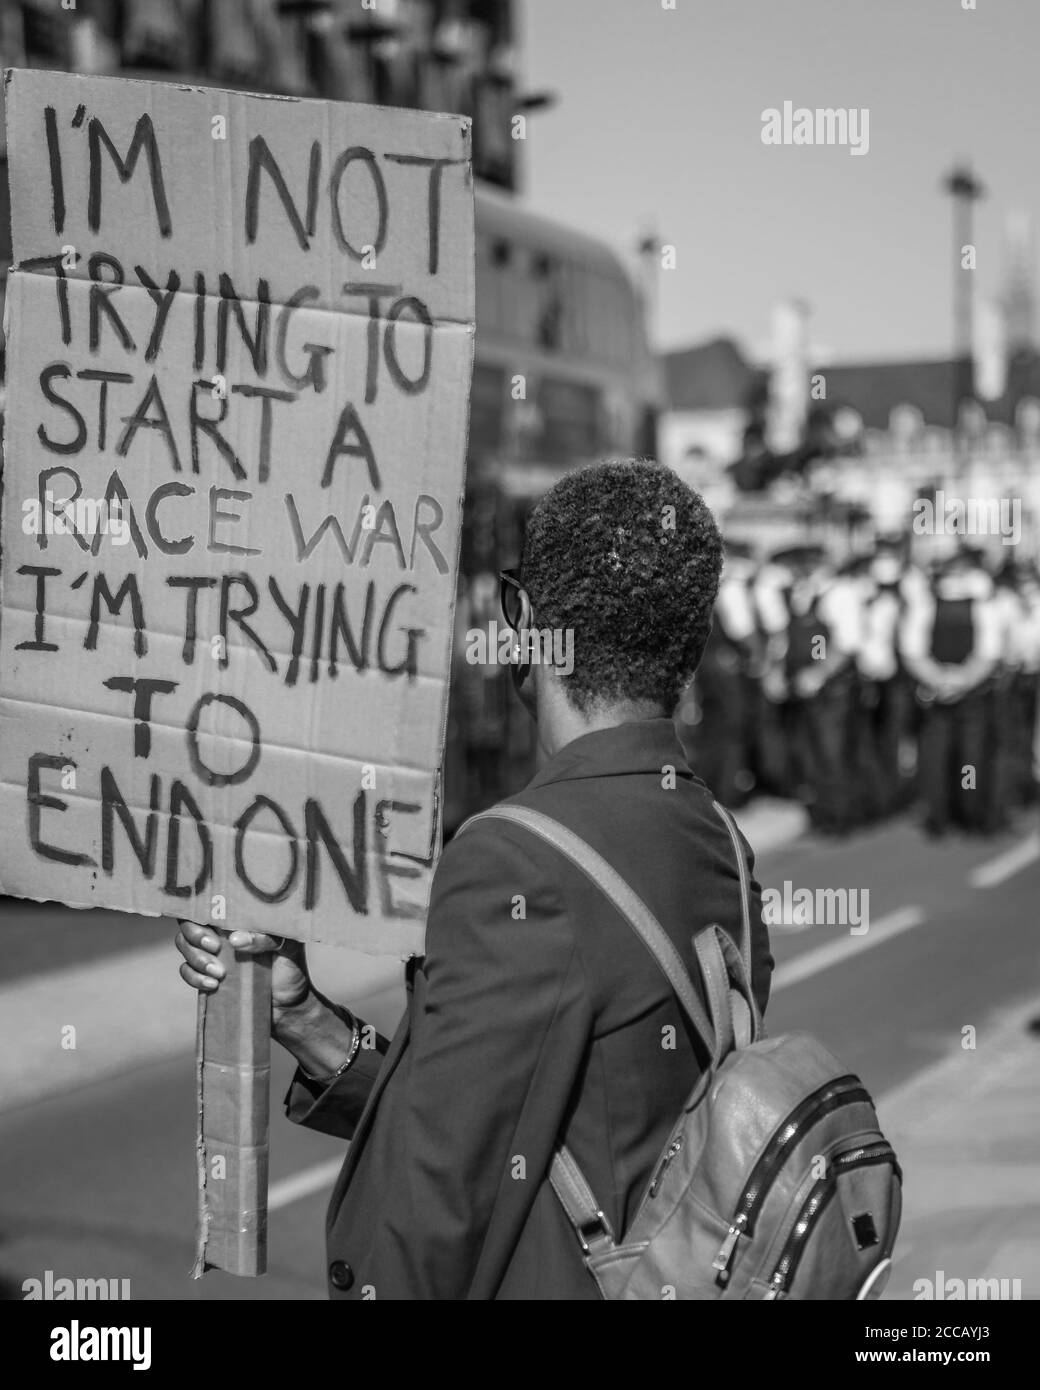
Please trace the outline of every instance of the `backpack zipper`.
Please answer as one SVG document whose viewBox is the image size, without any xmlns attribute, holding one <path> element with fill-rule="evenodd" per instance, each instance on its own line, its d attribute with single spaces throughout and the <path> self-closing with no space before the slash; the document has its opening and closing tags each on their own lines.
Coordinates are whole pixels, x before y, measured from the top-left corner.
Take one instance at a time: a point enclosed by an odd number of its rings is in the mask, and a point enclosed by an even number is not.
<svg viewBox="0 0 1040 1390">
<path fill-rule="evenodd" d="M 839 1173 L 850 1169 L 890 1163 L 901 1181 L 901 1170 L 893 1150 L 885 1140 L 839 1153 L 831 1160 L 829 1173 L 815 1183 L 786 1241 L 770 1280 L 770 1287 L 764 1298 L 767 1302 L 787 1293 L 809 1238 L 817 1222 L 837 1189 L 836 1177 Z"/>
<path fill-rule="evenodd" d="M 753 1234 L 755 1219 L 764 1199 L 783 1166 L 790 1151 L 819 1120 L 836 1109 L 846 1105 L 861 1102 L 872 1103 L 869 1095 L 856 1075 L 847 1074 L 825 1084 L 812 1093 L 790 1112 L 772 1136 L 756 1163 L 739 1200 L 727 1234 L 713 1262 L 712 1268 L 718 1272 L 717 1282 L 724 1285 L 728 1280 L 730 1267 L 740 1236 Z"/>
<path fill-rule="evenodd" d="M 648 1195 L 651 1199 L 655 1196 L 669 1164 L 682 1147 L 684 1137 L 680 1134 L 669 1145 L 660 1161 L 649 1188 Z"/>
</svg>

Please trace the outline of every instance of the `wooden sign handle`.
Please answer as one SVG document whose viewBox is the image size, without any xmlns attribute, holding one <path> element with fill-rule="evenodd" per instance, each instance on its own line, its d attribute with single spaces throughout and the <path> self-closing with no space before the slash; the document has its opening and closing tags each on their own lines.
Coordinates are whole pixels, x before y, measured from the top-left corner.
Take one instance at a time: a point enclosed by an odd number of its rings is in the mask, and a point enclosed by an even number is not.
<svg viewBox="0 0 1040 1390">
<path fill-rule="evenodd" d="M 250 956 L 234 952 L 226 942 L 228 931 L 218 933 L 226 939 L 220 957 L 228 969 L 216 994 L 199 994 L 196 1057 L 198 1200 L 194 1278 L 212 1267 L 245 1277 L 265 1274 L 267 1265 L 267 1195 L 269 1154 L 271 973 L 272 955 Z"/>
</svg>

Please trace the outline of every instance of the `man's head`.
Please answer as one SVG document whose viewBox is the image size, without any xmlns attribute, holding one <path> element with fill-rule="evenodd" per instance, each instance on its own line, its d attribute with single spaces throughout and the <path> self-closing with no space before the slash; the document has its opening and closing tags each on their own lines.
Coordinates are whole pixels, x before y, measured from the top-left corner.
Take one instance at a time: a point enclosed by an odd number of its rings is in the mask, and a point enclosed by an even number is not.
<svg viewBox="0 0 1040 1390">
<path fill-rule="evenodd" d="M 699 661 L 708 637 L 722 562 L 722 541 L 706 504 L 668 468 L 645 460 L 620 460 L 598 464 L 567 475 L 540 500 L 528 519 L 519 578 L 530 600 L 533 627 L 573 633 L 574 671 L 560 678 L 569 706 L 588 717 L 618 705 L 655 706 L 670 714 Z"/>
</svg>

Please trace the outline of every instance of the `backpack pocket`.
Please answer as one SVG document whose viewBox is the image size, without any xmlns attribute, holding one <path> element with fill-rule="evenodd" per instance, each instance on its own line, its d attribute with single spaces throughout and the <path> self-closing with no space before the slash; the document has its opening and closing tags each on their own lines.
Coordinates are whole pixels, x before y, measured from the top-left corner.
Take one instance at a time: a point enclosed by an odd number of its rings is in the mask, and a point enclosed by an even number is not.
<svg viewBox="0 0 1040 1390">
<path fill-rule="evenodd" d="M 879 1297 L 884 1285 L 878 1268 L 887 1267 L 900 1217 L 900 1184 L 891 1182 L 891 1172 L 901 1179 L 900 1168 L 891 1145 L 882 1138 L 842 1149 L 828 1158 L 826 1175 L 813 1181 L 800 1200 L 794 1222 L 787 1231 L 778 1251 L 771 1254 L 765 1271 L 754 1278 L 748 1296 L 770 1302 L 782 1298 L 853 1300 L 861 1296 Z"/>
<path fill-rule="evenodd" d="M 724 1286 L 729 1281 L 731 1267 L 741 1238 L 753 1239 L 755 1232 L 755 1223 L 774 1185 L 784 1172 L 791 1155 L 806 1136 L 825 1117 L 844 1106 L 861 1103 L 872 1104 L 869 1095 L 856 1075 L 846 1074 L 826 1083 L 801 1101 L 783 1120 L 756 1161 L 732 1215 L 727 1234 L 713 1261 L 717 1284 Z"/>
</svg>

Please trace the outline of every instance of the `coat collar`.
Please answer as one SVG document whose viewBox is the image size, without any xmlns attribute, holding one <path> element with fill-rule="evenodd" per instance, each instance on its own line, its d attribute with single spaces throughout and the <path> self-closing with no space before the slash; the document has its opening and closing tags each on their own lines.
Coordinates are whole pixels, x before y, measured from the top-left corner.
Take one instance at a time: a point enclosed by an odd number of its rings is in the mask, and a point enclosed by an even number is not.
<svg viewBox="0 0 1040 1390">
<path fill-rule="evenodd" d="M 563 747 L 539 769 L 527 785 L 528 789 L 567 780 L 618 776 L 637 773 L 660 772 L 664 766 L 674 766 L 677 776 L 691 778 L 693 775 L 671 719 L 656 718 L 628 722 L 580 736 Z"/>
</svg>

